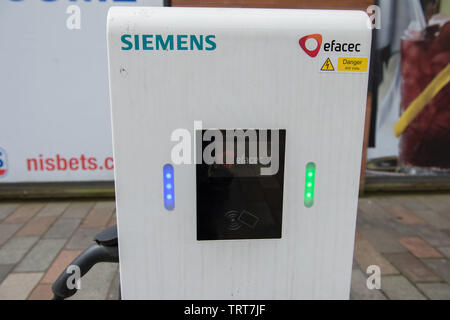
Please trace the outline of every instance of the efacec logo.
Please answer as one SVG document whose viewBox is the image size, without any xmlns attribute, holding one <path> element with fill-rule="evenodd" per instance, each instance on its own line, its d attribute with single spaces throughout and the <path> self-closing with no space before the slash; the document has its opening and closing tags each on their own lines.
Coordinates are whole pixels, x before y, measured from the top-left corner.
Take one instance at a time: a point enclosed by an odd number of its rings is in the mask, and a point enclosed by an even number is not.
<svg viewBox="0 0 450 320">
<path fill-rule="evenodd" d="M 312 34 L 301 38 L 299 41 L 300 46 L 309 56 L 313 58 L 317 56 L 320 50 L 322 43 L 322 35 L 318 34 Z M 316 42 L 316 47 L 313 49 L 308 49 L 307 46 L 306 42 L 311 39 L 314 39 Z"/>
<path fill-rule="evenodd" d="M 142 50 L 163 50 L 167 51 L 180 50 L 192 50 L 202 51 L 204 50 L 211 51 L 216 49 L 215 35 L 189 35 L 185 34 L 171 35 L 148 34 L 136 35 L 125 34 L 121 36 L 122 45 L 121 50 L 133 50 L 137 51 Z"/>
<path fill-rule="evenodd" d="M 313 58 L 317 56 L 320 51 L 322 44 L 323 38 L 321 34 L 312 34 L 303 37 L 299 39 L 299 45 L 307 55 Z M 361 52 L 360 46 L 361 48 L 361 43 L 341 43 L 333 39 L 331 42 L 324 43 L 323 48 L 325 52 Z M 317 42 L 309 47 L 307 42 L 311 42 L 310 40 Z"/>
</svg>

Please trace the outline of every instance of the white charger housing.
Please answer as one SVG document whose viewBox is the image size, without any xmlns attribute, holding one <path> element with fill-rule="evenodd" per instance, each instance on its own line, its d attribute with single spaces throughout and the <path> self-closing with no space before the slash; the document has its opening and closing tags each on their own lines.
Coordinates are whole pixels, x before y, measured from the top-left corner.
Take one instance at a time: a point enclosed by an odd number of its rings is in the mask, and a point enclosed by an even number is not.
<svg viewBox="0 0 450 320">
<path fill-rule="evenodd" d="M 192 8 L 135 8 L 117 7 L 110 10 L 108 18 L 108 45 L 113 132 L 122 298 L 128 299 L 349 299 L 368 78 L 368 70 L 371 47 L 371 31 L 366 13 L 354 11 Z M 211 180 L 211 167 L 200 167 L 195 162 L 204 150 L 194 138 L 205 129 L 216 129 L 215 133 L 239 129 L 255 129 L 261 141 L 261 130 L 275 130 L 283 150 L 280 154 L 280 172 L 274 181 L 258 176 L 250 177 L 246 160 L 239 169 L 223 166 L 231 180 L 219 175 L 214 181 L 227 185 L 203 184 L 202 175 Z M 241 184 L 230 192 L 230 180 Z M 313 180 L 308 180 L 309 171 L 314 173 Z M 228 190 L 222 200 L 219 193 Z"/>
</svg>

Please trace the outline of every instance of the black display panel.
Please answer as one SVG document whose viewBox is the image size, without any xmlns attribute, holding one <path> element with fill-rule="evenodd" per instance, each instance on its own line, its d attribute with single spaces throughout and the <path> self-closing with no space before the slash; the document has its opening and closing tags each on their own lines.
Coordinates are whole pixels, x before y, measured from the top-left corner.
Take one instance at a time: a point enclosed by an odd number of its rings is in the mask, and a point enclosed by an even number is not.
<svg viewBox="0 0 450 320">
<path fill-rule="evenodd" d="M 286 130 L 204 130 L 196 132 L 197 144 L 196 184 L 197 192 L 197 240 L 269 239 L 281 238 L 284 176 Z"/>
</svg>

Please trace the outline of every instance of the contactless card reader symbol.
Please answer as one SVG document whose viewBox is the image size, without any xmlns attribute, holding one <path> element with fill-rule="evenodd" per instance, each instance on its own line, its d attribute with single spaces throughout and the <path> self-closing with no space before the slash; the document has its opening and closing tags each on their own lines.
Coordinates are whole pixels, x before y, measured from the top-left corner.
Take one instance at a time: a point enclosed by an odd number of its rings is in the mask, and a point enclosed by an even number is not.
<svg viewBox="0 0 450 320">
<path fill-rule="evenodd" d="M 230 211 L 225 214 L 225 217 L 228 223 L 228 225 L 227 229 L 231 231 L 234 231 L 240 229 L 242 225 L 240 224 L 238 220 L 239 216 L 239 212 L 234 210 Z"/>
<path fill-rule="evenodd" d="M 261 219 L 255 215 L 246 210 L 241 211 L 243 212 L 239 212 L 237 211 L 234 210 L 230 211 L 225 214 L 225 218 L 228 224 L 227 229 L 231 231 L 239 230 L 242 226 L 246 226 L 252 229 L 254 229 L 259 221 Z"/>
<path fill-rule="evenodd" d="M 259 220 L 259 218 L 251 213 L 245 210 L 243 210 L 238 218 L 238 221 L 247 226 L 253 229 L 255 227 Z"/>
</svg>

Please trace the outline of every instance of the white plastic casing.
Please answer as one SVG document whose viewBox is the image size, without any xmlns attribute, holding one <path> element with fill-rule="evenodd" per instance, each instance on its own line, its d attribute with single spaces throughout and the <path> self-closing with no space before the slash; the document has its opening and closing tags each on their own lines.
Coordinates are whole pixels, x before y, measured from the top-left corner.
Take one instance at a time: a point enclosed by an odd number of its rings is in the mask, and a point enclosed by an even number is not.
<svg viewBox="0 0 450 320">
<path fill-rule="evenodd" d="M 110 9 L 108 20 L 108 41 L 118 223 L 122 298 L 128 299 L 348 299 L 350 287 L 368 79 L 368 72 L 338 72 L 337 59 L 341 57 L 370 58 L 371 32 L 367 25 L 368 17 L 364 12 L 296 10 L 189 8 L 117 8 Z M 196 186 L 195 165 L 175 165 L 175 210 L 167 211 L 163 204 L 162 167 L 171 161 L 171 150 L 176 143 L 171 140 L 171 133 L 178 128 L 193 130 L 195 120 L 203 122 L 203 128 L 235 129 L 240 128 L 286 129 L 286 147 L 282 239 L 271 240 L 196 241 Z M 122 50 L 124 35 L 215 35 L 216 50 Z M 304 206 L 305 166 L 309 161 L 316 164 L 315 204 L 311 209 Z M 299 46 L 299 39 L 310 34 L 322 34 L 323 42 L 319 54 L 313 59 Z M 359 43 L 359 52 L 326 52 L 323 45 L 333 40 L 337 43 Z M 327 58 L 332 61 L 335 71 L 320 71 Z"/>
</svg>

